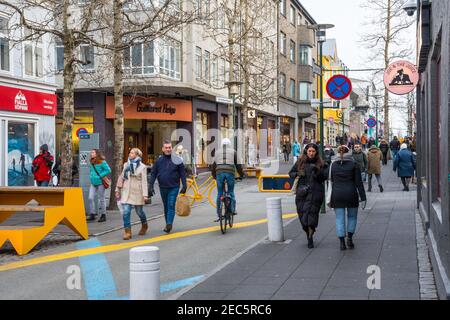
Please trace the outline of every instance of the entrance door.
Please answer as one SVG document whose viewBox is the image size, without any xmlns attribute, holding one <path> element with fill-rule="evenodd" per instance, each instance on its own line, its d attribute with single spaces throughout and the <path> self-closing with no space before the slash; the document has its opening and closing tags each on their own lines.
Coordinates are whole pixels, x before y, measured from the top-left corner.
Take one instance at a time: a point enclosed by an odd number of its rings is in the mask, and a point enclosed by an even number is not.
<svg viewBox="0 0 450 320">
<path fill-rule="evenodd" d="M 130 132 L 125 132 L 124 149 L 124 162 L 127 162 L 129 153 L 132 148 L 138 148 L 142 150 L 142 148 L 140 148 L 139 141 L 139 135 L 138 133 Z"/>
</svg>

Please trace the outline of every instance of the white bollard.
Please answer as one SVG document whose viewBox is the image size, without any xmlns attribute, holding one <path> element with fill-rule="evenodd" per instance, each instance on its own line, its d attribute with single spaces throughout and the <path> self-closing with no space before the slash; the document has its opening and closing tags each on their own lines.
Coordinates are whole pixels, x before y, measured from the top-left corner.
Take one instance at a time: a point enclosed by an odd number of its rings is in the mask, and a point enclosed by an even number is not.
<svg viewBox="0 0 450 320">
<path fill-rule="evenodd" d="M 283 227 L 282 214 L 281 200 L 280 196 L 275 198 L 267 198 L 266 201 L 267 212 L 268 226 L 268 231 L 269 241 L 276 242 L 284 242 L 284 231 Z"/>
<path fill-rule="evenodd" d="M 154 246 L 144 246 L 142 247 L 135 247 L 130 250 L 130 300 L 158 300 L 160 296 L 160 257 L 159 248 Z"/>
</svg>

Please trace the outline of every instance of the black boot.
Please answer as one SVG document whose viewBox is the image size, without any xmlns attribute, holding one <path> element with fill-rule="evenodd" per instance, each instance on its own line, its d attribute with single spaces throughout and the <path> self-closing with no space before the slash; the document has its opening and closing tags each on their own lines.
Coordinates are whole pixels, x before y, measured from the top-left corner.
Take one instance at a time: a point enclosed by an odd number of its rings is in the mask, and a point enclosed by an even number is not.
<svg viewBox="0 0 450 320">
<path fill-rule="evenodd" d="M 340 250 L 345 250 L 347 249 L 345 243 L 345 237 L 341 237 L 339 238 L 340 240 Z"/>
<path fill-rule="evenodd" d="M 384 190 L 382 185 L 379 185 L 380 192 L 382 193 L 383 191 Z"/>
<path fill-rule="evenodd" d="M 98 222 L 105 222 L 106 220 L 106 215 L 105 214 L 101 214 L 100 218 L 99 218 Z"/>
<path fill-rule="evenodd" d="M 353 233 L 348 232 L 347 243 L 348 248 L 350 249 L 354 249 L 354 244 L 352 240 Z"/>
<path fill-rule="evenodd" d="M 96 215 L 94 214 L 90 214 L 89 217 L 88 216 L 86 220 L 89 221 L 94 221 L 96 219 Z"/>
<path fill-rule="evenodd" d="M 314 248 L 313 236 L 311 235 L 312 236 L 308 236 L 308 248 Z"/>
</svg>

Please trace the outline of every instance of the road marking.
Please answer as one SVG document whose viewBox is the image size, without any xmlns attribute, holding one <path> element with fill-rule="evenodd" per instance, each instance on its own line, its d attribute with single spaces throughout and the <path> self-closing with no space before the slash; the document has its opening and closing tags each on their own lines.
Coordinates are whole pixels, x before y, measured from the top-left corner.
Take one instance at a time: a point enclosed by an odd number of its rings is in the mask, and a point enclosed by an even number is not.
<svg viewBox="0 0 450 320">
<path fill-rule="evenodd" d="M 162 284 L 160 288 L 160 292 L 163 293 L 171 291 L 177 289 L 191 285 L 198 281 L 202 280 L 204 277 L 204 275 L 200 275 L 202 276 L 197 276 L 180 280 L 164 284 Z"/>
<path fill-rule="evenodd" d="M 117 299 L 117 291 L 114 279 L 108 262 L 104 254 L 96 254 L 92 255 L 79 257 L 86 295 L 88 300 L 108 300 Z M 101 247 L 101 242 L 96 238 L 95 238 L 79 242 L 75 245 L 79 249 L 96 248 Z"/>
<path fill-rule="evenodd" d="M 104 253 L 117 251 L 132 248 L 138 246 L 145 245 L 162 241 L 209 233 L 220 231 L 220 226 L 212 226 L 214 227 L 209 227 L 185 231 L 175 233 L 156 237 L 137 241 L 128 242 L 124 242 L 117 244 L 105 245 L 100 247 L 75 250 L 26 260 L 14 262 L 2 265 L 0 265 L 0 271 L 6 271 L 41 264 L 76 258 L 100 253 Z M 232 229 L 244 228 L 266 223 L 268 219 L 261 219 L 259 220 L 248 221 L 234 224 Z M 282 219 L 288 219 L 296 217 L 298 213 L 293 213 L 289 214 L 284 214 Z"/>
</svg>

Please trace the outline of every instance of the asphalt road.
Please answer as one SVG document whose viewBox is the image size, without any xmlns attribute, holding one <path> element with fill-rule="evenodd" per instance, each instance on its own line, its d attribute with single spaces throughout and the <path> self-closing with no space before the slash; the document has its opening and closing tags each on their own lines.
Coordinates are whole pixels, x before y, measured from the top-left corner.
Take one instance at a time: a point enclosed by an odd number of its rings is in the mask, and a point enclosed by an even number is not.
<svg viewBox="0 0 450 320">
<path fill-rule="evenodd" d="M 289 194 L 258 193 L 257 180 L 250 178 L 237 185 L 238 213 L 235 219 L 235 227 L 223 235 L 217 230 L 218 224 L 212 221 L 216 218 L 214 209 L 207 203 L 196 206 L 188 218 L 176 217 L 171 235 L 167 236 L 162 230 L 165 225 L 164 218 L 158 218 L 149 222 L 150 229 L 146 236 L 136 236 L 140 226 L 133 227 L 133 238 L 130 242 L 122 241 L 122 230 L 106 234 L 89 240 L 47 250 L 33 255 L 32 261 L 25 257 L 18 262 L 35 263 L 27 266 L 5 264 L 0 267 L 0 299 L 68 299 L 72 300 L 85 299 L 127 299 L 129 295 L 129 247 L 141 245 L 154 245 L 159 247 L 161 256 L 161 298 L 166 299 L 193 282 L 210 273 L 250 246 L 267 236 L 267 224 L 260 220 L 266 217 L 265 199 L 274 196 L 282 196 L 283 213 L 295 213 L 294 197 Z M 67 282 L 73 283 L 74 274 L 68 274 L 68 268 L 81 269 L 81 289 L 76 288 L 68 289 Z M 77 257 L 83 248 L 97 247 L 105 249 L 106 253 L 99 253 Z M 278 172 L 287 172 L 289 165 L 282 165 Z M 249 225 L 239 225 L 244 222 L 254 222 Z M 214 226 L 216 229 L 203 229 Z M 296 217 L 284 220 L 288 222 Z M 68 252 L 72 253 L 68 256 L 63 256 Z"/>
</svg>

